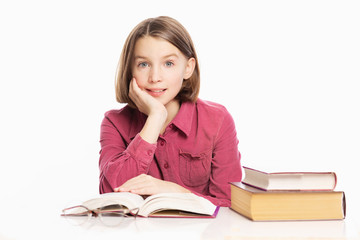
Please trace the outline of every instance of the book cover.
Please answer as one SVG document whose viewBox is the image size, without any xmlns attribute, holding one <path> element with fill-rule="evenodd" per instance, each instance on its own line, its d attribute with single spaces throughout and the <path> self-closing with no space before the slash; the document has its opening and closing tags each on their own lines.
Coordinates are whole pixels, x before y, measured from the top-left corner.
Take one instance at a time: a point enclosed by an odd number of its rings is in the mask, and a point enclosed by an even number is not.
<svg viewBox="0 0 360 240">
<path fill-rule="evenodd" d="M 340 220 L 345 218 L 346 214 L 346 208 L 345 193 L 342 191 L 265 191 L 237 182 L 235 183 L 231 183 L 231 209 L 252 220 L 257 221 L 278 221 L 301 220 Z"/>
<path fill-rule="evenodd" d="M 335 189 L 337 182 L 337 177 L 335 172 L 268 172 L 262 171 L 248 167 L 244 166 L 245 177 L 242 183 L 264 190 L 270 190 L 274 191 L 278 190 L 311 191 L 315 190 L 320 191 L 330 191 Z"/>
</svg>

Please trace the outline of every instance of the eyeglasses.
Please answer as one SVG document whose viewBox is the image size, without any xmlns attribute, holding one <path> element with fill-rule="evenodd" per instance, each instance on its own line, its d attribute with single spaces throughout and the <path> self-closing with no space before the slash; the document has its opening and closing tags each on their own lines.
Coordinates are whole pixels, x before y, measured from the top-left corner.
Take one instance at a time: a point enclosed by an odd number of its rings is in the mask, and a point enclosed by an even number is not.
<svg viewBox="0 0 360 240">
<path fill-rule="evenodd" d="M 61 216 L 65 217 L 72 225 L 82 225 L 90 221 L 92 217 L 99 217 L 100 221 L 105 225 L 110 226 L 114 226 L 118 225 L 123 221 L 125 217 L 132 216 L 136 217 L 138 212 L 138 208 L 129 210 L 128 208 L 122 205 L 116 204 L 106 205 L 105 207 L 101 207 L 94 210 L 91 210 L 85 206 L 81 205 L 76 206 L 63 209 Z"/>
</svg>

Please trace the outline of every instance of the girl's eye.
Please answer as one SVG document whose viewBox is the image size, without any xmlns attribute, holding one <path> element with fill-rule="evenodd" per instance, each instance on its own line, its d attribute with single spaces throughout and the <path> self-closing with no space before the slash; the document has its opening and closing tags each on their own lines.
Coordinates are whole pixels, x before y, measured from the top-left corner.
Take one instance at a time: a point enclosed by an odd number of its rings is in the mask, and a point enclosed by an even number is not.
<svg viewBox="0 0 360 240">
<path fill-rule="evenodd" d="M 148 66 L 148 63 L 144 62 L 142 62 L 138 64 L 139 67 L 144 68 Z"/>
<path fill-rule="evenodd" d="M 174 63 L 170 61 L 167 61 L 165 64 L 166 67 L 170 67 L 174 65 Z"/>
</svg>

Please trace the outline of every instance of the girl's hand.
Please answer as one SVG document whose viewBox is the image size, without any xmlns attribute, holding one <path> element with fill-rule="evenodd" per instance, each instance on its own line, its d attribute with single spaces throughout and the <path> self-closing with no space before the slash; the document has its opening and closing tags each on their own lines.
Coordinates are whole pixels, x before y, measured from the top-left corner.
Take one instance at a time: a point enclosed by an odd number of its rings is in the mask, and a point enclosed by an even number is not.
<svg viewBox="0 0 360 240">
<path fill-rule="evenodd" d="M 130 83 L 129 90 L 129 96 L 131 99 L 135 104 L 139 110 L 140 111 L 148 116 L 155 114 L 163 115 L 166 120 L 167 114 L 167 112 L 165 106 L 159 101 L 150 95 L 144 90 L 140 89 L 135 78 L 133 78 Z"/>
<path fill-rule="evenodd" d="M 146 141 L 150 143 L 156 143 L 159 135 L 163 128 L 165 124 L 167 117 L 167 111 L 164 105 L 159 101 L 150 95 L 145 91 L 140 89 L 137 83 L 135 78 L 133 78 L 130 83 L 129 96 L 135 104 L 140 111 L 148 116 L 145 124 L 143 128 L 139 133 L 142 138 Z"/>
<path fill-rule="evenodd" d="M 190 193 L 190 191 L 183 187 L 175 183 L 162 180 L 153 177 L 145 174 L 141 174 L 129 180 L 119 187 L 114 189 L 115 192 L 129 192 L 141 195 L 151 195 L 161 193 Z"/>
</svg>

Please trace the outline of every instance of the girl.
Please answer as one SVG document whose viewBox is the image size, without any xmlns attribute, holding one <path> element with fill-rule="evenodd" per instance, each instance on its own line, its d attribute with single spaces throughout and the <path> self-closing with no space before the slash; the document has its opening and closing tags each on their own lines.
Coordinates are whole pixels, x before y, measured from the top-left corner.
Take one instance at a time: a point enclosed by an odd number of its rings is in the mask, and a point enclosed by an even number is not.
<svg viewBox="0 0 360 240">
<path fill-rule="evenodd" d="M 126 191 L 142 195 L 149 195 L 165 192 L 191 192 L 204 197 L 208 199 L 218 206 L 230 206 L 230 189 L 229 182 L 241 181 L 242 176 L 236 131 L 233 119 L 224 107 L 218 104 L 198 99 L 200 80 L 200 75 L 197 57 L 191 38 L 185 28 L 177 21 L 169 17 L 158 17 L 145 20 L 136 26 L 127 38 L 122 51 L 118 66 L 116 78 L 116 97 L 118 102 L 128 104 L 124 108 L 107 112 L 101 126 L 101 134 L 100 139 L 101 147 L 99 164 L 100 170 L 100 193 L 115 191 L 119 192 Z"/>
</svg>

